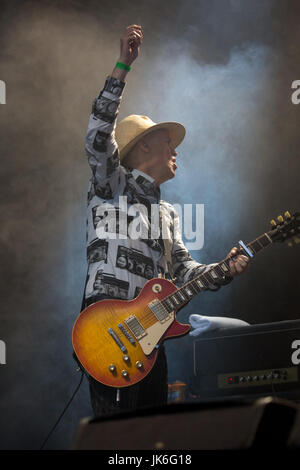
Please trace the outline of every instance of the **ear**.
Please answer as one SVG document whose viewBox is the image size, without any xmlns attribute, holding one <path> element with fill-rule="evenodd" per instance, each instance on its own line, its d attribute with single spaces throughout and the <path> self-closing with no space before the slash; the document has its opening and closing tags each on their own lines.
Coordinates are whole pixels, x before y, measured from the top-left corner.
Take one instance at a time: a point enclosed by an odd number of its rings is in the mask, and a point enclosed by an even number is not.
<svg viewBox="0 0 300 470">
<path fill-rule="evenodd" d="M 139 142 L 140 149 L 144 152 L 147 153 L 149 153 L 150 148 L 146 141 L 143 139 L 142 138 Z"/>
</svg>

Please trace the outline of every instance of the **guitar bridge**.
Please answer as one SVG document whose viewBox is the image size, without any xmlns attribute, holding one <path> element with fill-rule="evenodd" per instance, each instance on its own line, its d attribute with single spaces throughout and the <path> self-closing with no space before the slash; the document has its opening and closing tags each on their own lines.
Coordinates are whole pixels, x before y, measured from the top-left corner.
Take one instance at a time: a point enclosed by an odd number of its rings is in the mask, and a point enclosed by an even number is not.
<svg viewBox="0 0 300 470">
<path fill-rule="evenodd" d="M 121 331 L 124 335 L 130 342 L 130 343 L 134 345 L 136 344 L 133 338 L 123 325 L 120 323 L 119 322 L 118 326 Z"/>
</svg>

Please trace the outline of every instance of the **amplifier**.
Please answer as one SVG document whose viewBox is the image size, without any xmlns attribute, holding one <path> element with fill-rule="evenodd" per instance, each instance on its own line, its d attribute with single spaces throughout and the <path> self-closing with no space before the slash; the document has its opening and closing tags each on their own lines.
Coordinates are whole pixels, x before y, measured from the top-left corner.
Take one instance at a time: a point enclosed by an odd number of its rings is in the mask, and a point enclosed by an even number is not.
<svg viewBox="0 0 300 470">
<path fill-rule="evenodd" d="M 203 398 L 233 396 L 261 396 L 273 394 L 282 398 L 300 398 L 300 358 L 300 320 L 286 321 L 260 324 L 220 330 L 216 332 L 209 332 L 194 341 L 193 349 L 194 361 L 194 379 L 191 389 L 198 397 Z"/>
<path fill-rule="evenodd" d="M 244 400 L 236 401 L 220 400 L 216 403 L 180 404 L 154 408 L 146 408 L 92 419 L 88 418 L 82 419 L 78 427 L 71 446 L 71 450 L 113 450 L 123 455 L 122 451 L 127 450 L 152 451 L 151 460 L 143 460 L 144 468 L 153 468 L 155 455 L 159 456 L 165 455 L 168 463 L 177 463 L 168 459 L 171 455 L 167 450 L 174 450 L 179 463 L 190 463 L 186 461 L 180 462 L 179 450 L 197 451 L 200 458 L 199 450 L 224 450 L 243 449 L 260 450 L 272 455 L 280 449 L 300 449 L 300 406 L 283 400 L 277 400 L 267 397 L 256 400 Z M 194 460 L 196 456 L 193 452 L 192 459 L 195 468 Z M 157 460 L 157 464 L 166 462 Z M 117 457 L 116 452 L 110 455 Z M 159 469 L 159 464 L 154 466 Z M 203 460 L 199 461 L 199 467 Z"/>
</svg>

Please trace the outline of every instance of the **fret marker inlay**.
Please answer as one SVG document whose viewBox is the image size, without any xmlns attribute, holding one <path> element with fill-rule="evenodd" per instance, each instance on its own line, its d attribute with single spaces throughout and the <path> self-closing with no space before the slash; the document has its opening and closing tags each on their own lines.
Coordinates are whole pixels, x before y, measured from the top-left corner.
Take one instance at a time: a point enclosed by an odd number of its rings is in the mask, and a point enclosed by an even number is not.
<svg viewBox="0 0 300 470">
<path fill-rule="evenodd" d="M 221 268 L 222 266 L 222 269 L 226 272 L 229 270 L 225 263 L 222 263 Z"/>
</svg>

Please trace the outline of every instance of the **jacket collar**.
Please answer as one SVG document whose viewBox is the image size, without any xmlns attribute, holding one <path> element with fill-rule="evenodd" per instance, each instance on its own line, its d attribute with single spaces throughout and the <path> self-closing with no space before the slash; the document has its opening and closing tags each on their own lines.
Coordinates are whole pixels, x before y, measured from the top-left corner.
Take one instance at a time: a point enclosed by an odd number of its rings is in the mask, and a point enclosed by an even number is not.
<svg viewBox="0 0 300 470">
<path fill-rule="evenodd" d="M 137 169 L 132 169 L 132 174 L 135 179 L 136 179 L 140 176 L 141 176 L 145 179 L 153 183 L 155 182 L 153 178 L 145 173 Z"/>
<path fill-rule="evenodd" d="M 155 181 L 152 177 L 141 171 L 136 169 L 132 169 L 131 172 L 133 177 L 144 193 L 144 194 L 148 196 L 153 197 L 159 201 L 161 196 L 160 189 L 155 182 Z"/>
</svg>

